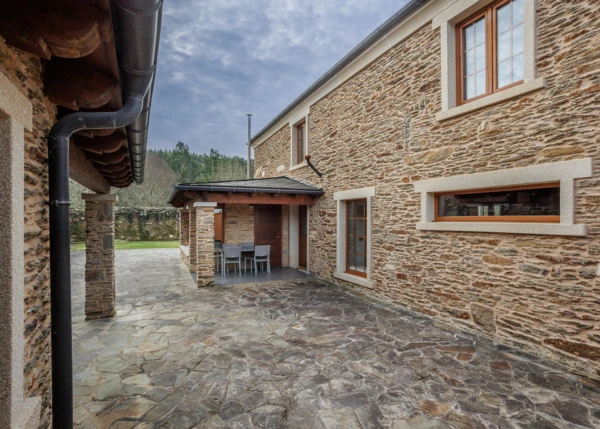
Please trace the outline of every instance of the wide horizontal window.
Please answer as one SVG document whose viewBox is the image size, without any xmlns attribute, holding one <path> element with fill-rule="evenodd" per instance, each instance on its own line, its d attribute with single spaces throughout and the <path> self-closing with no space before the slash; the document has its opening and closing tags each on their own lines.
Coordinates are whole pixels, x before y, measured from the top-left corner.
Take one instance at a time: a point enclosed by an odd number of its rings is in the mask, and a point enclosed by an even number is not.
<svg viewBox="0 0 600 429">
<path fill-rule="evenodd" d="M 502 222 L 533 222 L 556 223 L 560 222 L 560 187 L 559 182 L 545 184 L 453 192 L 435 193 L 435 221 Z"/>
</svg>

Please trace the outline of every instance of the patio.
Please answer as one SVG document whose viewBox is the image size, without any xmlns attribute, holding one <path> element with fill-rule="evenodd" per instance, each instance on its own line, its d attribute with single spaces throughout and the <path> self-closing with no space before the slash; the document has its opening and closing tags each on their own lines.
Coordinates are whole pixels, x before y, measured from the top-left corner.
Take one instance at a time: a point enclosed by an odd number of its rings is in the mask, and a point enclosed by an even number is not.
<svg viewBox="0 0 600 429">
<path fill-rule="evenodd" d="M 390 305 L 374 302 L 312 277 L 266 283 L 198 289 L 179 257 L 179 249 L 119 250 L 116 258 L 117 318 L 84 321 L 84 252 L 73 252 L 75 412 L 76 428 L 93 428 L 305 428 L 587 428 L 600 427 L 600 392 L 597 385 L 514 350 L 437 326 L 428 318 L 412 314 Z"/>
</svg>

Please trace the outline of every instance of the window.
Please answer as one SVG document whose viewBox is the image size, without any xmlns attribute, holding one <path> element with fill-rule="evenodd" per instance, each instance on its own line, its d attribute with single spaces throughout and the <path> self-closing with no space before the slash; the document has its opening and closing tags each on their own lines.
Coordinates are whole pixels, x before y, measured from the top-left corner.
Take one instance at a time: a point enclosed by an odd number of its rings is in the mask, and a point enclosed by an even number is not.
<svg viewBox="0 0 600 429">
<path fill-rule="evenodd" d="M 586 236 L 588 225 L 576 223 L 576 203 L 575 180 L 591 177 L 593 170 L 591 157 L 572 160 L 491 171 L 422 180 L 415 183 L 415 191 L 421 193 L 421 221 L 415 225 L 417 230 L 465 232 L 477 232 L 566 236 Z"/>
<path fill-rule="evenodd" d="M 350 274 L 366 277 L 367 267 L 367 199 L 346 201 L 347 234 L 346 265 L 346 272 Z"/>
<path fill-rule="evenodd" d="M 290 160 L 290 171 L 302 168 L 308 165 L 305 159 L 309 152 L 309 111 L 305 110 L 299 115 L 293 118 L 289 123 L 291 131 Z"/>
<path fill-rule="evenodd" d="M 560 182 L 556 183 L 498 188 L 439 193 L 435 194 L 435 221 L 482 222 L 539 222 L 556 223 L 560 222 Z"/>
<path fill-rule="evenodd" d="M 458 77 L 458 105 L 482 97 L 523 82 L 524 78 L 524 0 L 503 0 L 493 4 L 455 27 L 457 32 L 456 38 L 458 49 L 457 73 Z"/>
<path fill-rule="evenodd" d="M 371 232 L 372 224 L 371 217 L 373 212 L 372 207 L 373 198 L 376 194 L 376 187 L 367 187 L 363 188 L 334 192 L 337 209 L 336 230 L 336 271 L 333 277 L 368 288 L 373 288 L 372 275 L 372 257 Z"/>
<path fill-rule="evenodd" d="M 302 122 L 302 123 L 296 126 L 296 164 L 302 163 L 305 159 L 305 134 L 306 122 Z"/>
</svg>

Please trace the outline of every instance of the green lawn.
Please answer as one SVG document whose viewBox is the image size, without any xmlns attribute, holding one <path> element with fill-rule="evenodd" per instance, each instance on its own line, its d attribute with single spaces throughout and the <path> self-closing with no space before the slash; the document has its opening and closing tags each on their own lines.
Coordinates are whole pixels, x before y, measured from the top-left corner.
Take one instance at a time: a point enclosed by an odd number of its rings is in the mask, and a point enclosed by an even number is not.
<svg viewBox="0 0 600 429">
<path fill-rule="evenodd" d="M 179 248 L 179 241 L 147 241 L 131 242 L 116 240 L 115 243 L 115 250 L 122 250 L 143 249 L 166 248 Z M 85 250 L 85 243 L 81 242 L 71 244 L 71 250 L 77 251 L 81 251 Z"/>
</svg>

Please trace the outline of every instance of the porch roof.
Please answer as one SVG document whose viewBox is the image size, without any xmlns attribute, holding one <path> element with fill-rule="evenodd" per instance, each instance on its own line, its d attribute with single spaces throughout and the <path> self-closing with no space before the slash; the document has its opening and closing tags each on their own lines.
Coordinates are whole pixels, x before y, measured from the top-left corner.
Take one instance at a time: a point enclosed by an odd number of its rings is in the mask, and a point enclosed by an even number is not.
<svg viewBox="0 0 600 429">
<path fill-rule="evenodd" d="M 190 200 L 199 199 L 206 201 L 222 203 L 291 204 L 312 204 L 316 198 L 324 194 L 324 190 L 303 183 L 285 176 L 281 177 L 212 182 L 186 183 L 175 185 L 168 202 L 175 207 L 181 207 Z"/>
</svg>

